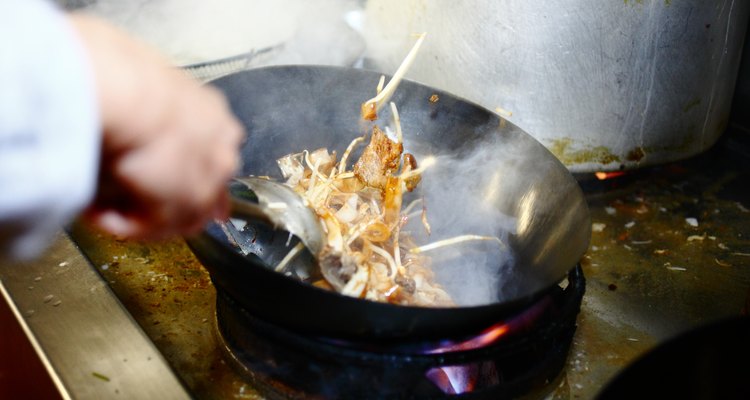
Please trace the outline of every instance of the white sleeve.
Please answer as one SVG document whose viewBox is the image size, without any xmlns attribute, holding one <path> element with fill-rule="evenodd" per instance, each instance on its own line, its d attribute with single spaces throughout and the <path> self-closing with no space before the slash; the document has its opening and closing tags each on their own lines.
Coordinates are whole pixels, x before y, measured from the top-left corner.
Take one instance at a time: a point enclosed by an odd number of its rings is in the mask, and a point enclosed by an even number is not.
<svg viewBox="0 0 750 400">
<path fill-rule="evenodd" d="M 27 259 L 36 256 L 45 249 L 54 235 L 92 200 L 96 184 L 101 140 L 99 114 L 91 65 L 78 37 L 62 12 L 44 0 L 0 0 L 0 258 Z"/>
</svg>

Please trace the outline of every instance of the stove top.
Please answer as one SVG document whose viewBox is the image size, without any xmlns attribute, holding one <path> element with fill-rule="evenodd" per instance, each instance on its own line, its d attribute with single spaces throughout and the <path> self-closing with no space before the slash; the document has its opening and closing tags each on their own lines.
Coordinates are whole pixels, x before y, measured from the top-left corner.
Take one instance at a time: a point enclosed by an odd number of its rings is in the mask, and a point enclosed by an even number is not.
<svg viewBox="0 0 750 400">
<path fill-rule="evenodd" d="M 217 297 L 217 332 L 228 359 L 265 397 L 276 399 L 342 398 L 361 399 L 440 399 L 462 398 L 479 399 L 511 399 L 527 393 L 554 379 L 563 367 L 576 326 L 576 320 L 586 285 L 581 268 L 575 267 L 561 285 L 519 311 L 498 318 L 496 324 L 468 338 L 386 343 L 370 342 L 365 335 L 357 341 L 312 337 L 265 321 L 245 310 L 228 295 L 219 291 Z"/>
<path fill-rule="evenodd" d="M 668 339 L 713 321 L 740 314 L 748 302 L 750 283 L 750 203 L 749 134 L 730 129 L 712 150 L 692 159 L 597 181 L 580 177 L 592 213 L 593 231 L 590 247 L 580 263 L 587 280 L 576 330 L 560 373 L 541 389 L 523 398 L 591 399 L 632 362 Z M 140 390 L 178 388 L 174 399 L 186 396 L 202 399 L 267 399 L 265 395 L 227 361 L 223 345 L 215 331 L 216 294 L 209 277 L 182 240 L 152 244 L 123 241 L 74 223 L 44 258 L 26 265 L 0 264 L 0 282 L 42 355 L 47 358 L 50 370 L 71 398 L 87 398 L 94 390 L 126 396 Z M 107 310 L 122 308 L 122 313 L 106 312 L 97 296 L 111 296 Z M 118 325 L 103 323 L 116 314 Z M 104 349 L 94 358 L 92 348 Z"/>
</svg>

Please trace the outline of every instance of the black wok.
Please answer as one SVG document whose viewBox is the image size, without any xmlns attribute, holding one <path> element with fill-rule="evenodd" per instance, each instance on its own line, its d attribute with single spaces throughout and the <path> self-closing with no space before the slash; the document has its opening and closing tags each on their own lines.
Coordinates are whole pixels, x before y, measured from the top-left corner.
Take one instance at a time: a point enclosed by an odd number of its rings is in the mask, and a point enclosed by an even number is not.
<svg viewBox="0 0 750 400">
<path fill-rule="evenodd" d="M 285 234 L 262 229 L 253 244 L 261 250 L 261 257 L 243 257 L 216 224 L 208 224 L 204 234 L 186 239 L 189 246 L 209 272 L 217 289 L 230 296 L 247 311 L 268 321 L 314 335 L 353 339 L 366 336 L 372 339 L 393 340 L 432 338 L 474 333 L 523 307 L 558 284 L 577 263 L 588 247 L 591 232 L 589 212 L 579 186 L 567 169 L 543 146 L 519 128 L 481 107 L 446 93 L 409 81 L 402 81 L 392 100 L 398 107 L 404 134 L 405 151 L 419 155 L 451 155 L 460 160 L 470 158 L 476 149 L 491 151 L 469 163 L 469 175 L 432 190 L 439 195 L 426 202 L 433 223 L 451 226 L 469 220 L 480 224 L 502 218 L 502 232 L 488 232 L 504 239 L 513 258 L 492 261 L 490 274 L 498 280 L 490 286 L 490 296 L 480 300 L 473 300 L 454 308 L 431 308 L 399 306 L 343 296 L 311 285 L 273 271 L 266 265 L 279 258 L 267 257 L 276 247 L 288 245 Z M 359 109 L 362 102 L 373 96 L 381 74 L 360 69 L 314 66 L 278 66 L 239 72 L 216 80 L 210 83 L 226 94 L 233 110 L 246 126 L 249 136 L 242 149 L 243 165 L 238 175 L 266 175 L 281 179 L 275 160 L 287 154 L 324 147 L 341 154 L 352 139 L 369 131 L 371 127 L 360 120 Z M 458 278 L 446 278 L 450 293 L 458 295 L 476 290 L 460 283 L 476 274 L 473 266 L 459 258 L 449 268 L 459 271 Z M 376 124 L 382 127 L 390 123 L 390 112 L 382 112 Z M 429 187 L 431 178 L 426 172 L 421 185 Z M 439 157 L 436 166 L 446 164 Z"/>
</svg>

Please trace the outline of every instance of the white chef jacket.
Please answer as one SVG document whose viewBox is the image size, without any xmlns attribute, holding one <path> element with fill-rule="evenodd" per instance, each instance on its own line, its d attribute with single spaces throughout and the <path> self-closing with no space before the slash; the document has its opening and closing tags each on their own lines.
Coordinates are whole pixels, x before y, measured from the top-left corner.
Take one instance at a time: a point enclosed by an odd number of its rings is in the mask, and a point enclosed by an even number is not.
<svg viewBox="0 0 750 400">
<path fill-rule="evenodd" d="M 56 233 L 90 202 L 95 190 L 101 141 L 99 114 L 91 65 L 78 37 L 60 10 L 51 3 L 41 0 L 0 0 L 0 259 L 30 259 L 43 251 Z"/>
</svg>

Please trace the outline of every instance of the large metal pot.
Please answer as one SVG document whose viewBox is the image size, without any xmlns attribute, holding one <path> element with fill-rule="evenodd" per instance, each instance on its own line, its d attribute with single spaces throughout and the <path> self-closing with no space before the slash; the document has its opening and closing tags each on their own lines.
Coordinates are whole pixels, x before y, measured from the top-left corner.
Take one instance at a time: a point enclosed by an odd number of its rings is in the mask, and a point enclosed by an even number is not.
<svg viewBox="0 0 750 400">
<path fill-rule="evenodd" d="M 417 0 L 381 0 L 368 2 L 366 38 L 370 57 L 381 70 L 393 70 L 413 42 L 413 33 L 427 32 L 428 37 L 408 77 L 470 99 L 492 110 L 499 107 L 508 112 L 507 118 L 545 144 L 571 171 L 578 172 L 632 168 L 682 159 L 707 149 L 718 139 L 727 124 L 750 8 L 750 2 L 689 0 L 681 1 L 643 0 L 607 1 L 589 0 L 545 1 L 505 0 L 489 2 L 432 2 Z"/>
</svg>

